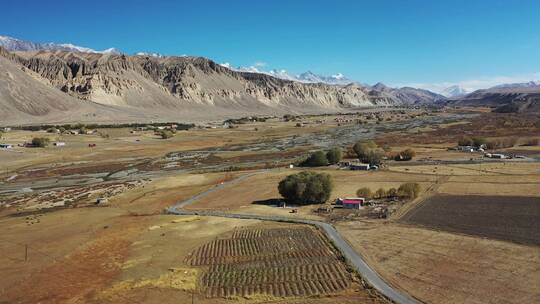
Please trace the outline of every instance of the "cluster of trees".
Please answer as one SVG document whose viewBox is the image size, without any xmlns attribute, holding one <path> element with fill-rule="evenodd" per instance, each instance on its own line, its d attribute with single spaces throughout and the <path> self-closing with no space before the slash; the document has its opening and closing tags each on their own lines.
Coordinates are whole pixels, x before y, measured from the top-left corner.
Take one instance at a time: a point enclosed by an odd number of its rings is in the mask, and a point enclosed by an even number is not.
<svg viewBox="0 0 540 304">
<path fill-rule="evenodd" d="M 494 149 L 509 148 L 514 146 L 518 143 L 518 138 L 514 137 L 507 137 L 488 140 L 482 137 L 471 137 L 465 136 L 460 138 L 457 145 L 464 146 L 472 146 L 478 148 L 484 145 L 488 149 Z M 532 139 L 526 143 L 531 143 L 528 145 L 538 145 L 538 139 Z"/>
<path fill-rule="evenodd" d="M 246 117 L 228 119 L 223 122 L 225 124 L 245 124 L 251 122 L 266 122 L 267 119 L 269 119 L 269 117 L 262 117 L 250 116 L 246 116 Z"/>
<path fill-rule="evenodd" d="M 32 142 L 31 142 L 34 147 L 39 147 L 43 148 L 48 146 L 50 141 L 49 138 L 43 137 L 36 137 L 32 139 Z"/>
<path fill-rule="evenodd" d="M 358 189 L 356 193 L 358 197 L 373 198 L 377 198 L 377 199 L 390 197 L 388 198 L 398 197 L 414 199 L 419 196 L 420 190 L 420 185 L 417 183 L 404 183 L 399 186 L 399 188 L 391 188 L 387 190 L 380 188 L 373 193 L 369 187 L 365 187 Z"/>
<path fill-rule="evenodd" d="M 458 140 L 458 145 L 461 146 L 472 146 L 478 148 L 482 146 L 483 145 L 487 144 L 487 140 L 485 138 L 481 137 L 472 137 L 464 136 Z"/>
<path fill-rule="evenodd" d="M 490 140 L 486 144 L 487 149 L 494 149 L 509 148 L 515 146 L 517 142 L 517 138 L 513 137 L 505 137 L 507 138 L 502 138 Z"/>
<path fill-rule="evenodd" d="M 313 153 L 305 160 L 299 166 L 310 167 L 314 167 L 325 166 L 333 164 L 337 164 L 342 158 L 342 152 L 340 148 L 333 148 L 326 152 L 321 151 L 317 151 Z"/>
<path fill-rule="evenodd" d="M 534 138 L 526 140 L 523 144 L 525 146 L 538 146 L 540 142 L 540 140 L 537 138 Z M 1 137 L 1 132 L 0 134 L 0 139 Z"/>
<path fill-rule="evenodd" d="M 160 126 L 169 126 L 175 124 L 177 130 L 188 130 L 195 127 L 195 124 L 187 124 L 175 122 L 165 122 L 163 123 L 135 123 L 113 124 L 84 124 L 80 123 L 74 124 L 48 125 L 21 126 L 14 127 L 14 129 L 18 129 L 22 130 L 33 131 L 47 130 L 52 128 L 56 129 L 73 130 L 78 130 L 84 127 L 88 129 L 109 128 L 134 128 L 141 127 L 154 128 Z"/>
<path fill-rule="evenodd" d="M 317 204 L 326 202 L 330 197 L 333 187 L 333 183 L 330 175 L 325 173 L 308 172 L 304 171 L 297 174 L 289 175 L 279 183 L 278 188 L 279 192 L 287 201 L 299 204 Z"/>
<path fill-rule="evenodd" d="M 361 162 L 370 164 L 371 165 L 379 165 L 384 157 L 384 150 L 378 147 L 376 143 L 370 140 L 368 141 L 360 141 L 356 143 L 353 147 L 353 149 L 356 154 L 358 158 Z"/>
</svg>

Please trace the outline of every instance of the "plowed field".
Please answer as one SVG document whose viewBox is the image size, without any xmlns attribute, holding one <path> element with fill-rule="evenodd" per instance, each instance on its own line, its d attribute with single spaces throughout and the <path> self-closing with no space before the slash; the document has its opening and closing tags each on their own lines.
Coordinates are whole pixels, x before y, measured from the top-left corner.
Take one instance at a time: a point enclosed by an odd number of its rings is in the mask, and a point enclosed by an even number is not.
<svg viewBox="0 0 540 304">
<path fill-rule="evenodd" d="M 235 231 L 231 237 L 212 241 L 198 248 L 187 257 L 187 263 L 192 266 L 205 266 L 207 270 L 200 278 L 200 287 L 207 297 L 223 297 L 246 296 L 262 294 L 279 297 L 298 296 L 309 296 L 335 293 L 349 287 L 352 279 L 344 264 L 340 260 L 337 252 L 333 250 L 319 232 L 309 227 L 298 228 L 244 229 Z"/>
</svg>

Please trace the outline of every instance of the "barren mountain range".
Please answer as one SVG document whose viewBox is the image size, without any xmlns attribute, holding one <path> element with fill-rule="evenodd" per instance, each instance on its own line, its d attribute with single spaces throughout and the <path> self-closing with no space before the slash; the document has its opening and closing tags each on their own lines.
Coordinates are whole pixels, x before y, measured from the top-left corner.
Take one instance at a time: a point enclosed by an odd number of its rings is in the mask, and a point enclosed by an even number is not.
<svg viewBox="0 0 540 304">
<path fill-rule="evenodd" d="M 4 123 L 22 123 L 57 122 L 78 120 L 87 121 L 182 120 L 191 121 L 218 119 L 236 116 L 260 114 L 269 115 L 281 115 L 287 113 L 314 113 L 343 111 L 357 107 L 388 106 L 434 101 L 444 97 L 430 92 L 410 88 L 381 90 L 356 84 L 341 86 L 318 83 L 304 83 L 286 80 L 263 74 L 234 71 L 201 57 L 164 57 L 140 55 L 130 56 L 108 52 L 95 52 L 48 50 L 11 52 L 0 48 L 0 65 L 2 72 L 0 78 L 0 120 Z"/>
<path fill-rule="evenodd" d="M 381 83 L 371 86 L 354 83 L 335 85 L 320 82 L 289 80 L 266 73 L 247 72 L 229 68 L 202 57 L 174 56 L 157 56 L 141 53 L 131 56 L 108 50 L 101 52 L 68 44 L 40 44 L 2 37 L 0 48 L 0 123 L 5 125 L 80 121 L 89 122 L 174 121 L 190 121 L 213 120 L 250 115 L 272 115 L 340 112 L 360 107 L 393 106 L 442 102 L 446 100 L 444 96 L 425 90 L 407 87 L 399 88 L 390 88 Z M 452 101 L 458 103 L 478 102 L 483 104 L 503 94 L 497 104 L 505 104 L 517 98 L 528 100 L 526 95 L 514 93 L 523 90 L 535 92 L 534 86 L 499 88 L 482 92 L 478 91 Z M 311 74 L 303 78 L 314 78 Z M 340 75 L 336 79 L 347 79 Z"/>
<path fill-rule="evenodd" d="M 464 96 L 453 98 L 448 100 L 449 104 L 459 105 L 492 107 L 497 112 L 508 112 L 519 113 L 524 112 L 535 113 L 540 112 L 540 84 L 531 81 L 526 83 L 503 84 L 488 89 L 478 90 Z"/>
</svg>

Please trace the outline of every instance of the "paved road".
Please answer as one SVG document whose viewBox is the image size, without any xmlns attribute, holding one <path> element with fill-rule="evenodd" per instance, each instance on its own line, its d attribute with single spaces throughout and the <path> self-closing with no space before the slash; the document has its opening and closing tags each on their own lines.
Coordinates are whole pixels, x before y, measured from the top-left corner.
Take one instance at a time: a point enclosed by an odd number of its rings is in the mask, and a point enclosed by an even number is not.
<svg viewBox="0 0 540 304">
<path fill-rule="evenodd" d="M 382 294 L 396 303 L 409 304 L 418 304 L 419 302 L 406 294 L 394 289 L 381 278 L 378 273 L 371 268 L 365 261 L 350 245 L 331 224 L 319 221 L 296 218 L 287 217 L 244 214 L 234 214 L 217 211 L 189 211 L 182 208 L 211 193 L 232 184 L 237 183 L 249 177 L 264 171 L 259 171 L 249 174 L 243 175 L 235 179 L 217 186 L 179 203 L 171 207 L 167 208 L 167 212 L 172 214 L 185 215 L 213 216 L 242 219 L 255 219 L 260 220 L 307 224 L 316 226 L 322 229 L 347 260 L 363 278 L 367 282 Z"/>
</svg>

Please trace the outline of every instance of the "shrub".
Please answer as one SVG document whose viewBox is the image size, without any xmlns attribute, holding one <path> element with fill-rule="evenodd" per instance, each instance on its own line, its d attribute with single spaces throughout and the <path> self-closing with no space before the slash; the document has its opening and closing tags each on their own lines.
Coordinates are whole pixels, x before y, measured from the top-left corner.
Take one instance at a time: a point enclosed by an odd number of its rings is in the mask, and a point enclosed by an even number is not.
<svg viewBox="0 0 540 304">
<path fill-rule="evenodd" d="M 383 188 L 379 188 L 375 193 L 375 198 L 382 198 L 386 197 L 386 192 Z"/>
<path fill-rule="evenodd" d="M 297 174 L 289 175 L 285 179 L 281 180 L 278 186 L 279 193 L 287 200 L 293 202 L 301 204 L 312 204 L 323 203 L 329 199 L 333 186 L 331 176 L 323 173 L 307 172 L 304 171 Z"/>
<path fill-rule="evenodd" d="M 420 185 L 417 183 L 405 183 L 401 185 L 400 186 L 397 191 L 399 196 L 413 199 L 417 197 L 420 192 Z"/>
<path fill-rule="evenodd" d="M 473 139 L 467 136 L 466 135 L 458 140 L 458 145 L 461 146 L 472 146 L 474 144 Z"/>
<path fill-rule="evenodd" d="M 174 135 L 171 131 L 167 130 L 162 130 L 159 132 L 159 136 L 160 135 L 162 139 L 168 139 L 174 136 Z"/>
<path fill-rule="evenodd" d="M 40 147 L 43 148 L 47 146 L 48 146 L 49 142 L 49 138 L 39 137 L 37 137 L 32 139 L 32 145 L 36 147 Z"/>
<path fill-rule="evenodd" d="M 317 152 L 312 153 L 305 161 L 301 163 L 301 166 L 308 167 L 312 167 L 327 166 L 328 164 L 329 163 L 325 153 L 321 151 L 317 151 Z"/>
<path fill-rule="evenodd" d="M 475 147 L 479 147 L 478 148 L 487 143 L 487 140 L 485 138 L 481 137 L 473 137 L 472 139 L 474 148 Z"/>
<path fill-rule="evenodd" d="M 364 187 L 357 190 L 356 195 L 359 197 L 370 198 L 372 197 L 372 193 L 370 188 Z"/>
<path fill-rule="evenodd" d="M 333 148 L 326 153 L 326 157 L 328 161 L 329 164 L 336 164 L 341 161 L 342 157 L 342 152 L 340 148 Z"/>
<path fill-rule="evenodd" d="M 525 141 L 523 145 L 526 146 L 538 146 L 539 144 L 539 139 L 537 138 L 532 138 L 534 139 L 529 139 Z"/>
<path fill-rule="evenodd" d="M 390 188 L 387 192 L 387 197 L 391 197 L 391 198 L 399 196 L 398 195 L 398 190 L 395 188 Z"/>
<path fill-rule="evenodd" d="M 393 158 L 397 161 L 408 161 L 410 160 L 416 155 L 414 150 L 410 149 L 406 149 L 406 150 L 400 152 Z"/>
</svg>

